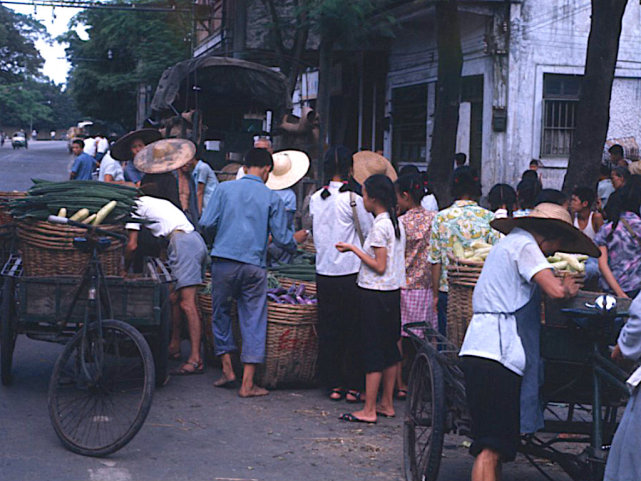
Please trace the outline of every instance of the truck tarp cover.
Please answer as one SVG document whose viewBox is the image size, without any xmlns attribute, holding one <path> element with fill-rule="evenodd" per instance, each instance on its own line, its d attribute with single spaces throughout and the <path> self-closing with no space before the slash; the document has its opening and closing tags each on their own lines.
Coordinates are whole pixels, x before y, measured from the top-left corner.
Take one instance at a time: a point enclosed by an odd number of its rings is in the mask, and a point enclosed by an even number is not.
<svg viewBox="0 0 641 481">
<path fill-rule="evenodd" d="M 160 80 L 151 103 L 152 110 L 161 114 L 172 110 L 171 105 L 180 112 L 195 108 L 211 110 L 217 108 L 226 109 L 230 107 L 247 111 L 272 110 L 279 117 L 288 112 L 291 107 L 291 101 L 285 76 L 262 65 L 233 58 L 209 56 L 183 61 L 165 70 Z"/>
</svg>

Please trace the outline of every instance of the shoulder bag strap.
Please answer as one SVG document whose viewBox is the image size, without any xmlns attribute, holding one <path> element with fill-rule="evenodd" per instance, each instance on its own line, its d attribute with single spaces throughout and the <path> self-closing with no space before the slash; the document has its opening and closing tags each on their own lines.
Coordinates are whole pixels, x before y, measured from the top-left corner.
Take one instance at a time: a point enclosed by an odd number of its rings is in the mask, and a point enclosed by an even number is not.
<svg viewBox="0 0 641 481">
<path fill-rule="evenodd" d="M 629 223 L 624 219 L 620 219 L 625 228 L 628 232 L 641 247 L 641 240 L 637 235 L 632 229 Z"/>
<path fill-rule="evenodd" d="M 362 247 L 364 244 L 364 238 L 359 219 L 357 211 L 356 195 L 350 191 L 350 204 L 352 211 L 355 227 L 358 236 Z"/>
</svg>

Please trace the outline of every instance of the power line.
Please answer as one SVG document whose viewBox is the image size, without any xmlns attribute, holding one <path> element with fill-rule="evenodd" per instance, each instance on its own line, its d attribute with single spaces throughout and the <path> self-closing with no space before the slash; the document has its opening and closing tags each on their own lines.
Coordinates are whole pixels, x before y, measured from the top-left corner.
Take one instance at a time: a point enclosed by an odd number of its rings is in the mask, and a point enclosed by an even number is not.
<svg viewBox="0 0 641 481">
<path fill-rule="evenodd" d="M 186 8 L 178 7 L 174 5 L 170 7 L 152 6 L 148 4 L 121 3 L 115 4 L 98 2 L 65 0 L 29 0 L 25 1 L 19 0 L 0 0 L 0 4 L 30 6 L 40 6 L 60 8 L 94 9 L 130 11 L 143 12 L 159 12 L 163 13 L 180 12 L 191 12 L 191 8 Z"/>
</svg>

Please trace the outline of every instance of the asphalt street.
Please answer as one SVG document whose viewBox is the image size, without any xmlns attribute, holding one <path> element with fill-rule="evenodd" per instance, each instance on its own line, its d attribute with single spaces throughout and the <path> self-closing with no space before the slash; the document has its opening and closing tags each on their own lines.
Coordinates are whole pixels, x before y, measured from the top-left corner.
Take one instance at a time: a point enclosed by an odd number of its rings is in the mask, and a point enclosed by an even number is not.
<svg viewBox="0 0 641 481">
<path fill-rule="evenodd" d="M 68 152 L 66 141 L 33 141 L 28 143 L 28 149 L 21 148 L 13 150 L 10 139 L 6 139 L 4 146 L 0 147 L 0 191 L 26 190 L 30 187 L 32 178 L 39 178 L 58 181 L 68 179 L 69 171 L 73 158 Z"/>
<path fill-rule="evenodd" d="M 47 387 L 53 365 L 62 347 L 19 336 L 14 356 L 14 384 L 8 387 L 0 386 L 0 481 L 319 481 L 402 480 L 402 422 L 404 402 L 396 402 L 397 418 L 380 419 L 376 426 L 342 423 L 336 418 L 354 406 L 330 401 L 318 390 L 313 388 L 277 390 L 265 398 L 239 399 L 235 390 L 216 389 L 211 385 L 220 373 L 218 369 L 209 367 L 204 375 L 172 378 L 165 387 L 156 389 L 151 411 L 144 426 L 132 442 L 115 454 L 103 459 L 83 457 L 65 450 L 59 442 L 50 424 L 47 408 Z M 64 142 L 43 142 L 30 143 L 29 150 L 14 151 L 6 144 L 0 151 L 0 190 L 23 190 L 29 187 L 31 178 L 66 179 L 70 159 Z M 438 481 L 461 481 L 469 478 L 472 462 L 461 437 L 447 435 Z M 504 480 L 543 481 L 543 477 L 520 456 L 504 468 Z M 558 481 L 570 479 L 543 461 L 543 466 Z"/>
</svg>

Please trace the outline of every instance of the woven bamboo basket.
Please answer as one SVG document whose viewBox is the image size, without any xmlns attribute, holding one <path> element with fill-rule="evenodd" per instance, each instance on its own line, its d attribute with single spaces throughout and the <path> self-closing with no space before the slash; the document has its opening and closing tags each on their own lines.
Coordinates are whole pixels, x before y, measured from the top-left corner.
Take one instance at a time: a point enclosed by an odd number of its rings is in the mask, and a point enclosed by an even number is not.
<svg viewBox="0 0 641 481">
<path fill-rule="evenodd" d="M 73 246 L 73 238 L 86 235 L 86 230 L 69 226 L 53 224 L 45 221 L 29 220 L 17 221 L 17 234 L 24 272 L 25 276 L 76 276 L 82 274 L 90 258 L 90 254 L 80 251 Z M 110 276 L 119 276 L 123 265 L 123 241 L 111 239 L 111 246 L 99 255 L 105 275 Z M 115 232 L 122 231 L 123 227 L 119 225 L 102 225 L 102 229 Z"/>
<path fill-rule="evenodd" d="M 281 384 L 304 383 L 310 383 L 315 379 L 318 354 L 318 343 L 317 328 L 318 316 L 317 305 L 287 305 L 268 302 L 268 318 L 266 342 L 266 361 L 259 371 L 257 382 L 265 387 L 274 388 Z"/>
<path fill-rule="evenodd" d="M 14 191 L 12 192 L 0 192 L 0 226 L 3 225 L 9 224 L 13 221 L 13 217 L 10 215 L 9 211 L 8 206 L 4 205 L 4 202 L 12 199 L 26 196 L 25 192 Z"/>
<path fill-rule="evenodd" d="M 289 289 L 292 285 L 297 284 L 302 284 L 305 286 L 305 290 L 306 294 L 316 297 L 317 293 L 317 289 L 316 282 L 310 281 L 304 281 L 287 277 L 277 277 L 279 282 L 284 289 Z"/>
<path fill-rule="evenodd" d="M 474 290 L 482 269 L 483 263 L 459 259 L 449 256 L 450 262 L 447 273 L 449 289 L 447 315 L 447 336 L 450 341 L 460 347 L 473 314 L 472 299 Z M 556 277 L 572 277 L 582 288 L 584 281 L 584 275 L 579 273 L 555 272 Z M 545 309 L 541 309 L 542 322 L 544 322 Z"/>
</svg>

